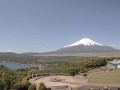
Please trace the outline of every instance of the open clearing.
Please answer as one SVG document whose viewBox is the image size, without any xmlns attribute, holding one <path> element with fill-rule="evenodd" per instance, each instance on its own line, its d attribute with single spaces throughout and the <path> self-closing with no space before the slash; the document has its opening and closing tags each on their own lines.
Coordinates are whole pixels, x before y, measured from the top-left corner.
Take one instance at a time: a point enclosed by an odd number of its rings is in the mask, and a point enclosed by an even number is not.
<svg viewBox="0 0 120 90">
<path fill-rule="evenodd" d="M 94 72 L 94 74 L 89 77 L 88 82 L 91 83 L 99 83 L 110 84 L 114 83 L 112 84 L 116 83 L 120 83 L 120 70 L 114 70 L 110 71 L 104 71 Z"/>
<path fill-rule="evenodd" d="M 41 77 L 37 79 L 35 78 L 30 79 L 29 81 L 34 84 L 38 87 L 40 85 L 38 84 L 42 82 L 45 83 L 46 86 L 49 87 L 61 87 L 68 86 L 70 88 L 78 88 L 86 84 L 87 83 L 87 79 L 82 76 L 78 75 L 79 76 L 60 76 L 61 81 L 59 82 L 53 82 L 49 79 L 52 77 L 49 76 L 45 77 Z M 56 88 L 55 90 L 57 90 Z"/>
</svg>

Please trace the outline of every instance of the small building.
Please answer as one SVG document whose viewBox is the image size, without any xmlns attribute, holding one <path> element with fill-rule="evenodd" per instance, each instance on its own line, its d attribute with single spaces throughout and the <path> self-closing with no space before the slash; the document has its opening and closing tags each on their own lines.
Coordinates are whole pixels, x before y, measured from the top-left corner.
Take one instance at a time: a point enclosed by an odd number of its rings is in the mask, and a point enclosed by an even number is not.
<svg viewBox="0 0 120 90">
<path fill-rule="evenodd" d="M 115 60 L 107 62 L 107 68 L 110 69 L 116 69 L 120 68 L 120 60 L 116 60 L 115 58 Z"/>
</svg>

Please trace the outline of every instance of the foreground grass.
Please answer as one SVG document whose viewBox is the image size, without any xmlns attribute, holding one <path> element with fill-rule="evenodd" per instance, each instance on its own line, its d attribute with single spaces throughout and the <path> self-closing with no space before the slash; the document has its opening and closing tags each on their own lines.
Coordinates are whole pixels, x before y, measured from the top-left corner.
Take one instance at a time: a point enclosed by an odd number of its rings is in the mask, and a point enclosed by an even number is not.
<svg viewBox="0 0 120 90">
<path fill-rule="evenodd" d="M 89 78 L 88 82 L 91 83 L 107 83 L 105 84 L 114 83 L 120 83 L 120 70 L 115 70 L 111 71 L 104 71 L 96 72 L 91 76 Z"/>
</svg>

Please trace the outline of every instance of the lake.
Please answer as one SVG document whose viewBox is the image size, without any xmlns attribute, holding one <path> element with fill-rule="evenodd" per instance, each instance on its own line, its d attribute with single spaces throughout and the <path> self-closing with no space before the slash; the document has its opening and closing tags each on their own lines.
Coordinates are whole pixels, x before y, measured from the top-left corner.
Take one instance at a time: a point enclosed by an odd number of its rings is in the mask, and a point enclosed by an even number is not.
<svg viewBox="0 0 120 90">
<path fill-rule="evenodd" d="M 24 69 L 32 67 L 30 65 L 26 65 L 20 64 L 9 62 L 0 62 L 0 65 L 3 65 L 11 69 Z"/>
</svg>

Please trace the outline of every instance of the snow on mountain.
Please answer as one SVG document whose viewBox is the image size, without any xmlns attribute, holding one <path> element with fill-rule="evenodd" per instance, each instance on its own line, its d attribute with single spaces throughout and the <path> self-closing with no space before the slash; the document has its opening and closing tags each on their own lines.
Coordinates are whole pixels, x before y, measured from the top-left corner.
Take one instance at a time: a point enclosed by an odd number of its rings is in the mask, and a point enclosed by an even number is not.
<svg viewBox="0 0 120 90">
<path fill-rule="evenodd" d="M 102 44 L 100 44 L 88 38 L 85 38 L 81 39 L 81 40 L 70 45 L 65 46 L 65 47 L 78 46 L 78 45 L 91 46 L 92 45 L 93 46 L 97 45 L 102 46 Z"/>
</svg>

